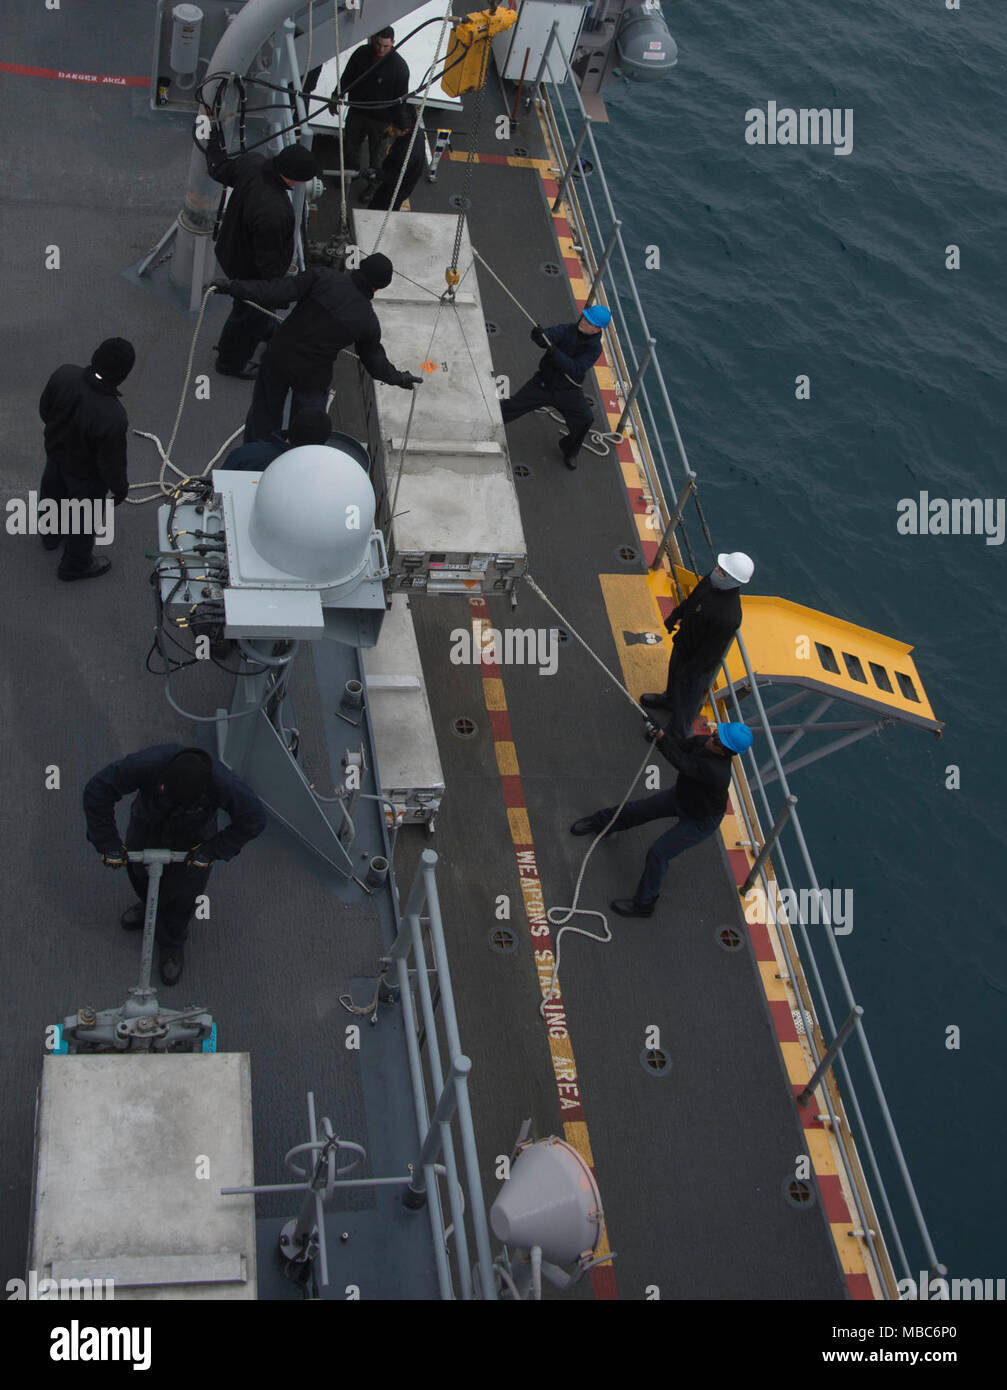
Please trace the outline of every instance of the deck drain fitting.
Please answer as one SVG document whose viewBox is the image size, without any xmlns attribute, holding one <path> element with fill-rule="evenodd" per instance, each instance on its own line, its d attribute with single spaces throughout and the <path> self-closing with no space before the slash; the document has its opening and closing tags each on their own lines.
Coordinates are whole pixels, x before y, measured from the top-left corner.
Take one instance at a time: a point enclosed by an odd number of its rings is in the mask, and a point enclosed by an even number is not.
<svg viewBox="0 0 1007 1390">
<path fill-rule="evenodd" d="M 468 210 L 471 206 L 471 199 L 459 194 L 452 194 L 449 198 L 449 204 L 455 208 L 461 210 Z"/>
<path fill-rule="evenodd" d="M 505 927 L 498 926 L 493 928 L 489 934 L 489 942 L 492 950 L 496 953 L 509 955 L 515 952 L 517 948 L 517 938 L 514 932 Z"/>
<path fill-rule="evenodd" d="M 514 155 L 518 157 L 528 157 L 528 148 L 521 146 L 519 146 L 514 148 Z"/>
<path fill-rule="evenodd" d="M 540 264 L 539 268 L 540 272 L 547 276 L 554 277 L 561 275 L 561 267 L 556 263 L 551 261 L 547 261 Z"/>
<path fill-rule="evenodd" d="M 671 1062 L 666 1052 L 659 1048 L 650 1048 L 642 1050 L 641 1057 L 641 1064 L 647 1073 L 654 1076 L 664 1076 L 669 1074 L 671 1070 Z"/>
<path fill-rule="evenodd" d="M 487 320 L 485 323 L 485 329 L 488 336 L 495 336 L 499 335 L 500 331 L 499 325 L 492 321 Z"/>
<path fill-rule="evenodd" d="M 788 1175 L 783 1181 L 781 1188 L 784 1197 L 788 1204 L 802 1210 L 807 1209 L 815 1204 L 814 1188 L 807 1180 Z"/>
<path fill-rule="evenodd" d="M 515 476 L 521 478 L 526 478 L 532 476 L 533 470 L 529 465 L 522 463 L 513 465 L 513 471 Z"/>
<path fill-rule="evenodd" d="M 634 565 L 638 563 L 640 559 L 640 554 L 636 548 L 628 544 L 624 544 L 616 548 L 615 555 L 620 562 L 626 565 Z"/>
<path fill-rule="evenodd" d="M 470 739 L 474 738 L 478 731 L 478 725 L 471 719 L 467 717 L 458 717 L 452 723 L 451 727 L 454 734 L 461 739 Z"/>
<path fill-rule="evenodd" d="M 743 938 L 739 930 L 732 926 L 721 926 L 716 929 L 716 939 L 718 944 L 723 950 L 733 953 L 739 951 L 743 948 Z"/>
</svg>

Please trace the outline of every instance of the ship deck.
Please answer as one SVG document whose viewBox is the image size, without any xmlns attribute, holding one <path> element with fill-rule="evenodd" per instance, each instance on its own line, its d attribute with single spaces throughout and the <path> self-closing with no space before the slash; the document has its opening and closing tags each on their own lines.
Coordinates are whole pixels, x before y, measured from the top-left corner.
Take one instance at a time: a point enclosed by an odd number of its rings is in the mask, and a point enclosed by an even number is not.
<svg viewBox="0 0 1007 1390">
<path fill-rule="evenodd" d="M 621 797 L 643 754 L 638 718 L 576 643 L 562 645 L 556 675 L 507 666 L 488 710 L 482 670 L 450 662 L 451 631 L 469 626 L 474 611 L 465 597 L 429 597 L 412 603 L 447 790 L 432 841 L 419 828 L 402 830 L 395 863 L 403 889 L 422 848 L 434 847 L 462 1044 L 474 1063 L 470 1086 L 485 1194 L 493 1200 L 495 1156 L 508 1153 L 526 1116 L 538 1137 L 582 1125 L 604 1202 L 614 1273 L 580 1285 L 573 1296 L 680 1299 L 842 1299 L 847 1293 L 822 1205 L 794 1208 L 783 1191 L 805 1146 L 751 950 L 723 951 L 716 930 L 744 922 L 723 847 L 717 837 L 674 862 L 654 920 L 614 922 L 610 945 L 565 937 L 561 980 L 569 1062 L 557 1083 L 522 893 L 515 811 L 523 805 L 546 905 L 568 903 L 587 842 L 568 835 L 570 821 Z M 33 1111 L 45 1026 L 85 1002 L 112 1003 L 131 980 L 135 942 L 116 923 L 130 896 L 86 844 L 79 796 L 87 777 L 112 758 L 165 739 L 210 744 L 210 728 L 181 720 L 143 664 L 154 626 L 147 552 L 156 542 L 154 505 L 118 510 L 112 573 L 99 584 L 62 585 L 36 538 L 6 535 L 3 845 L 6 859 L 0 968 L 9 985 L 0 1073 L 6 1113 L 0 1143 L 4 1203 L 3 1268 L 20 1271 L 26 1251 L 31 1192 Z M 37 487 L 43 461 L 36 400 L 59 363 L 84 360 L 103 337 L 122 334 L 137 346 L 137 364 L 123 391 L 132 427 L 170 435 L 195 318 L 126 274 L 177 216 L 190 154 L 189 121 L 149 111 L 147 90 L 5 73 L 7 318 L 12 351 L 1 387 L 7 430 L 4 501 Z M 251 1052 L 256 1181 L 280 1182 L 282 1152 L 304 1139 L 306 1090 L 344 1135 L 383 1155 L 414 1142 L 404 1056 L 393 1040 L 365 1055 L 346 1051 L 338 996 L 373 974 L 385 927 L 370 906 L 345 901 L 332 876 L 280 827 L 275 826 L 212 879 L 213 921 L 193 924 L 182 992 L 211 1006 L 223 1049 Z M 509 428 L 511 458 L 532 470 L 517 483 L 533 576 L 611 669 L 619 665 L 600 575 L 633 573 L 615 554 L 637 537 L 619 465 L 584 453 L 577 473 L 561 465 L 553 422 L 533 415 Z M 569 320 L 574 308 L 567 279 L 540 273 L 544 262 L 561 262 L 538 170 L 480 161 L 472 171 L 471 240 L 510 288 L 545 324 Z M 149 66 L 150 13 L 117 5 L 114 53 L 85 15 L 63 10 L 54 22 L 26 0 L 13 0 L 18 62 L 43 69 L 140 76 Z M 211 374 L 212 399 L 187 402 L 174 458 L 199 469 L 244 415 L 251 386 L 212 375 L 212 343 L 226 307 L 212 302 L 194 368 Z M 493 281 L 478 273 L 495 367 L 520 385 L 538 358 L 521 315 Z M 599 845 L 585 878 L 582 906 L 598 908 L 632 892 L 648 840 L 644 830 Z M 429 1252 L 416 1243 L 414 1273 L 366 1258 L 371 1297 L 432 1297 Z M 506 599 L 488 600 L 493 626 L 552 627 L 557 622 L 526 587 L 513 614 Z M 192 709 L 209 715 L 227 692 L 226 677 L 181 674 L 172 689 Z M 443 213 L 462 184 L 463 164 L 444 160 L 436 184 L 420 183 L 412 205 Z M 333 425 L 352 432 L 360 427 L 354 362 L 338 364 Z M 498 897 L 508 895 L 517 949 L 502 955 L 491 946 Z M 154 445 L 131 439 L 131 481 L 157 476 Z M 670 1066 L 658 1075 L 642 1061 L 649 1027 L 658 1026 Z M 339 1282 L 358 1282 L 364 1245 L 331 1256 Z M 305 653 L 297 693 L 310 709 L 315 671 Z M 491 85 L 481 141 L 489 149 L 499 96 Z M 514 141 L 543 154 L 530 121 Z M 478 725 L 470 740 L 450 732 L 459 716 Z M 417 369 L 398 345 L 387 343 L 393 361 Z M 259 1214 L 273 1219 L 287 1209 L 270 1198 Z M 51 766 L 60 768 L 59 789 L 43 789 Z M 45 269 L 46 248 L 56 245 L 61 266 Z M 516 764 L 500 761 L 503 742 L 512 742 Z M 387 1008 L 376 1033 L 398 1026 Z"/>
</svg>

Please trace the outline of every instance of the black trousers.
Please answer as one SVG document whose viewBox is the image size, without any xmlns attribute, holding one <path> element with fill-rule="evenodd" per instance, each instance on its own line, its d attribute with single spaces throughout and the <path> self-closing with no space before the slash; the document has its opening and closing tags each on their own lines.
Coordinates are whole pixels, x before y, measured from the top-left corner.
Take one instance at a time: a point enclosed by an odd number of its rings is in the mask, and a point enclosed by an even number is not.
<svg viewBox="0 0 1007 1390">
<path fill-rule="evenodd" d="M 271 370 L 267 363 L 261 363 L 256 376 L 251 405 L 246 420 L 244 439 L 245 444 L 265 439 L 282 429 L 284 410 L 288 393 L 292 390 L 291 417 L 303 410 L 326 410 L 328 390 L 305 390 L 290 387 L 285 379 Z"/>
<path fill-rule="evenodd" d="M 544 406 L 551 406 L 562 414 L 569 434 L 559 440 L 561 451 L 570 458 L 577 456 L 593 420 L 593 406 L 578 386 L 571 384 L 550 388 L 539 378 L 535 377 L 526 382 L 515 395 L 500 402 L 503 420 L 506 424 Z"/>
<path fill-rule="evenodd" d="M 634 901 L 641 906 L 653 903 L 659 895 L 666 872 L 672 859 L 714 834 L 722 819 L 721 815 L 698 818 L 686 816 L 678 803 L 677 790 L 674 786 L 626 804 L 611 828 L 613 832 L 625 830 L 661 818 L 678 817 L 677 824 L 658 838 L 648 850 L 642 875 L 634 893 Z M 594 817 L 598 830 L 603 829 L 616 808 L 612 806 L 596 812 Z"/>
<path fill-rule="evenodd" d="M 39 488 L 39 501 L 53 500 L 58 503 L 65 499 L 79 500 L 89 498 L 96 501 L 106 498 L 108 489 L 97 477 L 89 478 L 76 477 L 67 473 L 55 462 L 47 457 Z M 62 576 L 80 573 L 89 568 L 95 543 L 94 535 L 75 535 L 69 534 L 64 537 L 63 549 L 58 571 Z"/>
<path fill-rule="evenodd" d="M 343 156 L 347 168 L 358 168 L 362 174 L 366 168 L 379 168 L 385 156 L 390 139 L 386 132 L 388 118 L 376 120 L 365 113 L 350 108 L 343 136 Z M 362 161 L 362 146 L 367 143 L 369 164 Z"/>
<path fill-rule="evenodd" d="M 694 672 L 687 668 L 680 670 L 674 666 L 674 653 L 669 661 L 668 679 L 665 696 L 670 702 L 670 719 L 667 725 L 668 734 L 675 738 L 691 737 L 693 732 L 692 725 L 700 710 L 704 695 L 714 676 L 714 671 Z"/>
<path fill-rule="evenodd" d="M 197 896 L 204 893 L 212 868 L 199 869 L 180 864 L 171 864 L 164 867 L 160 881 L 155 933 L 155 938 L 160 947 L 177 950 L 187 939 L 189 922 L 195 910 Z M 125 841 L 126 848 L 132 850 L 147 848 L 168 848 L 136 826 L 131 818 Z M 127 870 L 131 883 L 141 902 L 146 904 L 148 872 L 144 866 L 128 863 Z"/>
<path fill-rule="evenodd" d="M 231 312 L 221 331 L 218 347 L 218 366 L 238 372 L 250 361 L 259 343 L 271 337 L 277 322 L 244 301 L 234 300 Z"/>
</svg>

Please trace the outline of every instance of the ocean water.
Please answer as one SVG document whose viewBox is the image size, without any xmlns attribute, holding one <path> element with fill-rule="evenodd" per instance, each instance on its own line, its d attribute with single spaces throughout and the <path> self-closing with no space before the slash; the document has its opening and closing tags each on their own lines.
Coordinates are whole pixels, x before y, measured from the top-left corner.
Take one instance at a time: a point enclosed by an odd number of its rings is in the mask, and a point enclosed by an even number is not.
<svg viewBox="0 0 1007 1390">
<path fill-rule="evenodd" d="M 609 182 L 623 209 L 625 237 L 717 548 L 748 550 L 758 565 L 751 589 L 820 608 L 909 643 L 944 737 L 904 727 L 889 729 L 792 776 L 820 882 L 854 892 L 854 929 L 839 941 L 904 1151 L 940 1259 L 959 1277 L 1005 1277 L 1005 1007 L 1007 963 L 1003 902 L 1007 849 L 1004 804 L 1007 598 L 1005 548 L 978 536 L 899 535 L 897 504 L 904 497 L 1003 498 L 1007 393 L 1007 195 L 1002 82 L 1007 66 L 1007 35 L 1000 7 L 964 0 L 956 13 L 941 0 L 850 0 L 842 5 L 794 5 L 791 0 L 691 0 L 664 10 L 681 52 L 676 70 L 655 85 L 613 84 L 605 93 L 612 124 L 595 130 Z M 746 110 L 777 106 L 853 108 L 853 150 L 745 143 Z M 914 1273 L 925 1264 L 876 1114 L 864 1107 Z M 644 269 L 646 246 L 660 246 L 661 269 Z M 795 399 L 797 375 L 810 376 L 810 400 Z M 945 247 L 959 246 L 961 269 L 946 269 Z M 960 770 L 960 789 L 945 785 L 952 765 Z M 691 527 L 698 555 L 707 555 L 698 526 Z M 961 1029 L 958 1049 L 946 1046 L 951 1027 Z"/>
</svg>

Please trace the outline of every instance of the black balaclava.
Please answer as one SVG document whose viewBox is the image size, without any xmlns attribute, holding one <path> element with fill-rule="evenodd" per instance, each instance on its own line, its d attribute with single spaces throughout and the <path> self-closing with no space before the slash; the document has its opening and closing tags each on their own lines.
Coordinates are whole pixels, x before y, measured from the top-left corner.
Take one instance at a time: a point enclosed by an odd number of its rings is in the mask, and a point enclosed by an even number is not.
<svg viewBox="0 0 1007 1390">
<path fill-rule="evenodd" d="M 188 748 L 181 751 L 172 758 L 164 772 L 162 782 L 166 794 L 178 805 L 187 807 L 195 804 L 209 790 L 212 780 L 212 760 L 206 752 L 197 748 Z"/>
<path fill-rule="evenodd" d="M 129 374 L 135 362 L 135 349 L 129 341 L 122 338 L 110 338 L 103 341 L 92 355 L 91 366 L 95 374 L 104 382 L 117 387 Z"/>
</svg>

